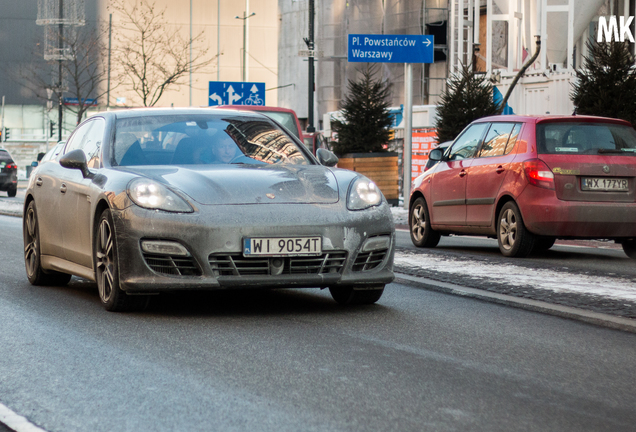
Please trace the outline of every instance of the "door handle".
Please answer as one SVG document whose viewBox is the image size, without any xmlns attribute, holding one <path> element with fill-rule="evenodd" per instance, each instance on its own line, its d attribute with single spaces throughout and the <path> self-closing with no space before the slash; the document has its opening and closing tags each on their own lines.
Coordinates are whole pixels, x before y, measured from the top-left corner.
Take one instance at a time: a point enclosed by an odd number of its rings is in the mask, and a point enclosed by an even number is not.
<svg viewBox="0 0 636 432">
<path fill-rule="evenodd" d="M 464 170 L 463 170 L 459 172 L 459 176 L 462 177 L 466 176 L 467 174 L 468 173 Z"/>
<path fill-rule="evenodd" d="M 497 167 L 496 171 L 497 173 L 501 173 L 505 171 L 505 168 L 504 170 L 503 165 L 502 167 L 501 165 Z"/>
<path fill-rule="evenodd" d="M 38 177 L 35 183 L 37 187 L 38 186 L 42 186 L 43 182 L 42 178 L 40 177 Z"/>
<path fill-rule="evenodd" d="M 60 192 L 63 194 L 65 194 L 67 190 L 67 187 L 65 183 L 62 183 L 61 187 L 60 188 Z"/>
</svg>

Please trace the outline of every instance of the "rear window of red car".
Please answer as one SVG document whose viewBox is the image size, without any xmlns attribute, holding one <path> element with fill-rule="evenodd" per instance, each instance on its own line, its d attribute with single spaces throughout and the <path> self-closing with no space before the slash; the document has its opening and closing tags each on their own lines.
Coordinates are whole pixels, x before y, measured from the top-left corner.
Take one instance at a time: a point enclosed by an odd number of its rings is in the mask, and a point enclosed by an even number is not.
<svg viewBox="0 0 636 432">
<path fill-rule="evenodd" d="M 604 153 L 613 154 L 636 155 L 636 131 L 631 127 L 623 125 L 610 123 L 570 122 L 556 122 L 552 123 L 538 123 L 537 128 L 537 151 L 541 154 L 600 154 Z"/>
</svg>

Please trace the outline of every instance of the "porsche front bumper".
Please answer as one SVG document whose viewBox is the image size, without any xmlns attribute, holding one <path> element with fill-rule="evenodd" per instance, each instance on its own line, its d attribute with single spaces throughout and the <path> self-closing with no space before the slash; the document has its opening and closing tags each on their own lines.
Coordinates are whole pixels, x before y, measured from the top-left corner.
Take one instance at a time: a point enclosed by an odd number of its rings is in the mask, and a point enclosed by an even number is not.
<svg viewBox="0 0 636 432">
<path fill-rule="evenodd" d="M 325 287 L 341 285 L 369 286 L 389 283 L 394 279 L 393 268 L 395 233 L 390 210 L 387 204 L 361 211 L 348 211 L 339 203 L 330 205 L 292 204 L 222 205 L 201 206 L 197 212 L 188 214 L 147 210 L 133 205 L 123 210 L 112 212 L 115 223 L 121 288 L 130 293 L 147 293 L 171 290 L 245 288 L 280 288 Z M 318 257 L 284 258 L 284 266 L 273 267 L 271 263 L 272 258 L 246 258 L 242 256 L 243 237 L 286 237 L 290 236 L 322 236 L 322 255 Z M 187 249 L 189 256 L 174 256 L 145 253 L 140 246 L 142 240 L 159 240 L 179 243 Z M 387 242 L 376 240 L 386 236 Z"/>
</svg>

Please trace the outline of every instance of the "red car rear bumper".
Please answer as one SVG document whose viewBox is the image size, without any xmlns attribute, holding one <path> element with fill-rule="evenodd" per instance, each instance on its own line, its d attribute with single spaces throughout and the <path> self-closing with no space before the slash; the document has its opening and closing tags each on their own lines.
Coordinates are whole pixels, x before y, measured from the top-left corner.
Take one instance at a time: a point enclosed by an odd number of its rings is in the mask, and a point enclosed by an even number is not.
<svg viewBox="0 0 636 432">
<path fill-rule="evenodd" d="M 585 238 L 603 238 L 636 237 L 636 203 L 564 201 L 557 199 L 554 191 L 528 185 L 517 199 L 526 227 L 535 234 L 560 237 Z"/>
</svg>

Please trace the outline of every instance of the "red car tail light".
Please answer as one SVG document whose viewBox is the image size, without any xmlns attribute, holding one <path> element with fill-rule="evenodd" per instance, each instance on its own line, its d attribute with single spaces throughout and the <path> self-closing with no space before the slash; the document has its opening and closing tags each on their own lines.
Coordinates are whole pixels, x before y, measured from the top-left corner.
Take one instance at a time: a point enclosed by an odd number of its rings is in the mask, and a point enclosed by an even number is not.
<svg viewBox="0 0 636 432">
<path fill-rule="evenodd" d="M 17 169 L 17 165 L 15 164 L 7 164 L 5 167 L 5 168 L 10 169 Z"/>
<path fill-rule="evenodd" d="M 523 162 L 524 170 L 527 179 L 529 183 L 535 186 L 555 190 L 554 181 L 554 174 L 546 164 L 541 159 L 532 159 Z"/>
</svg>

